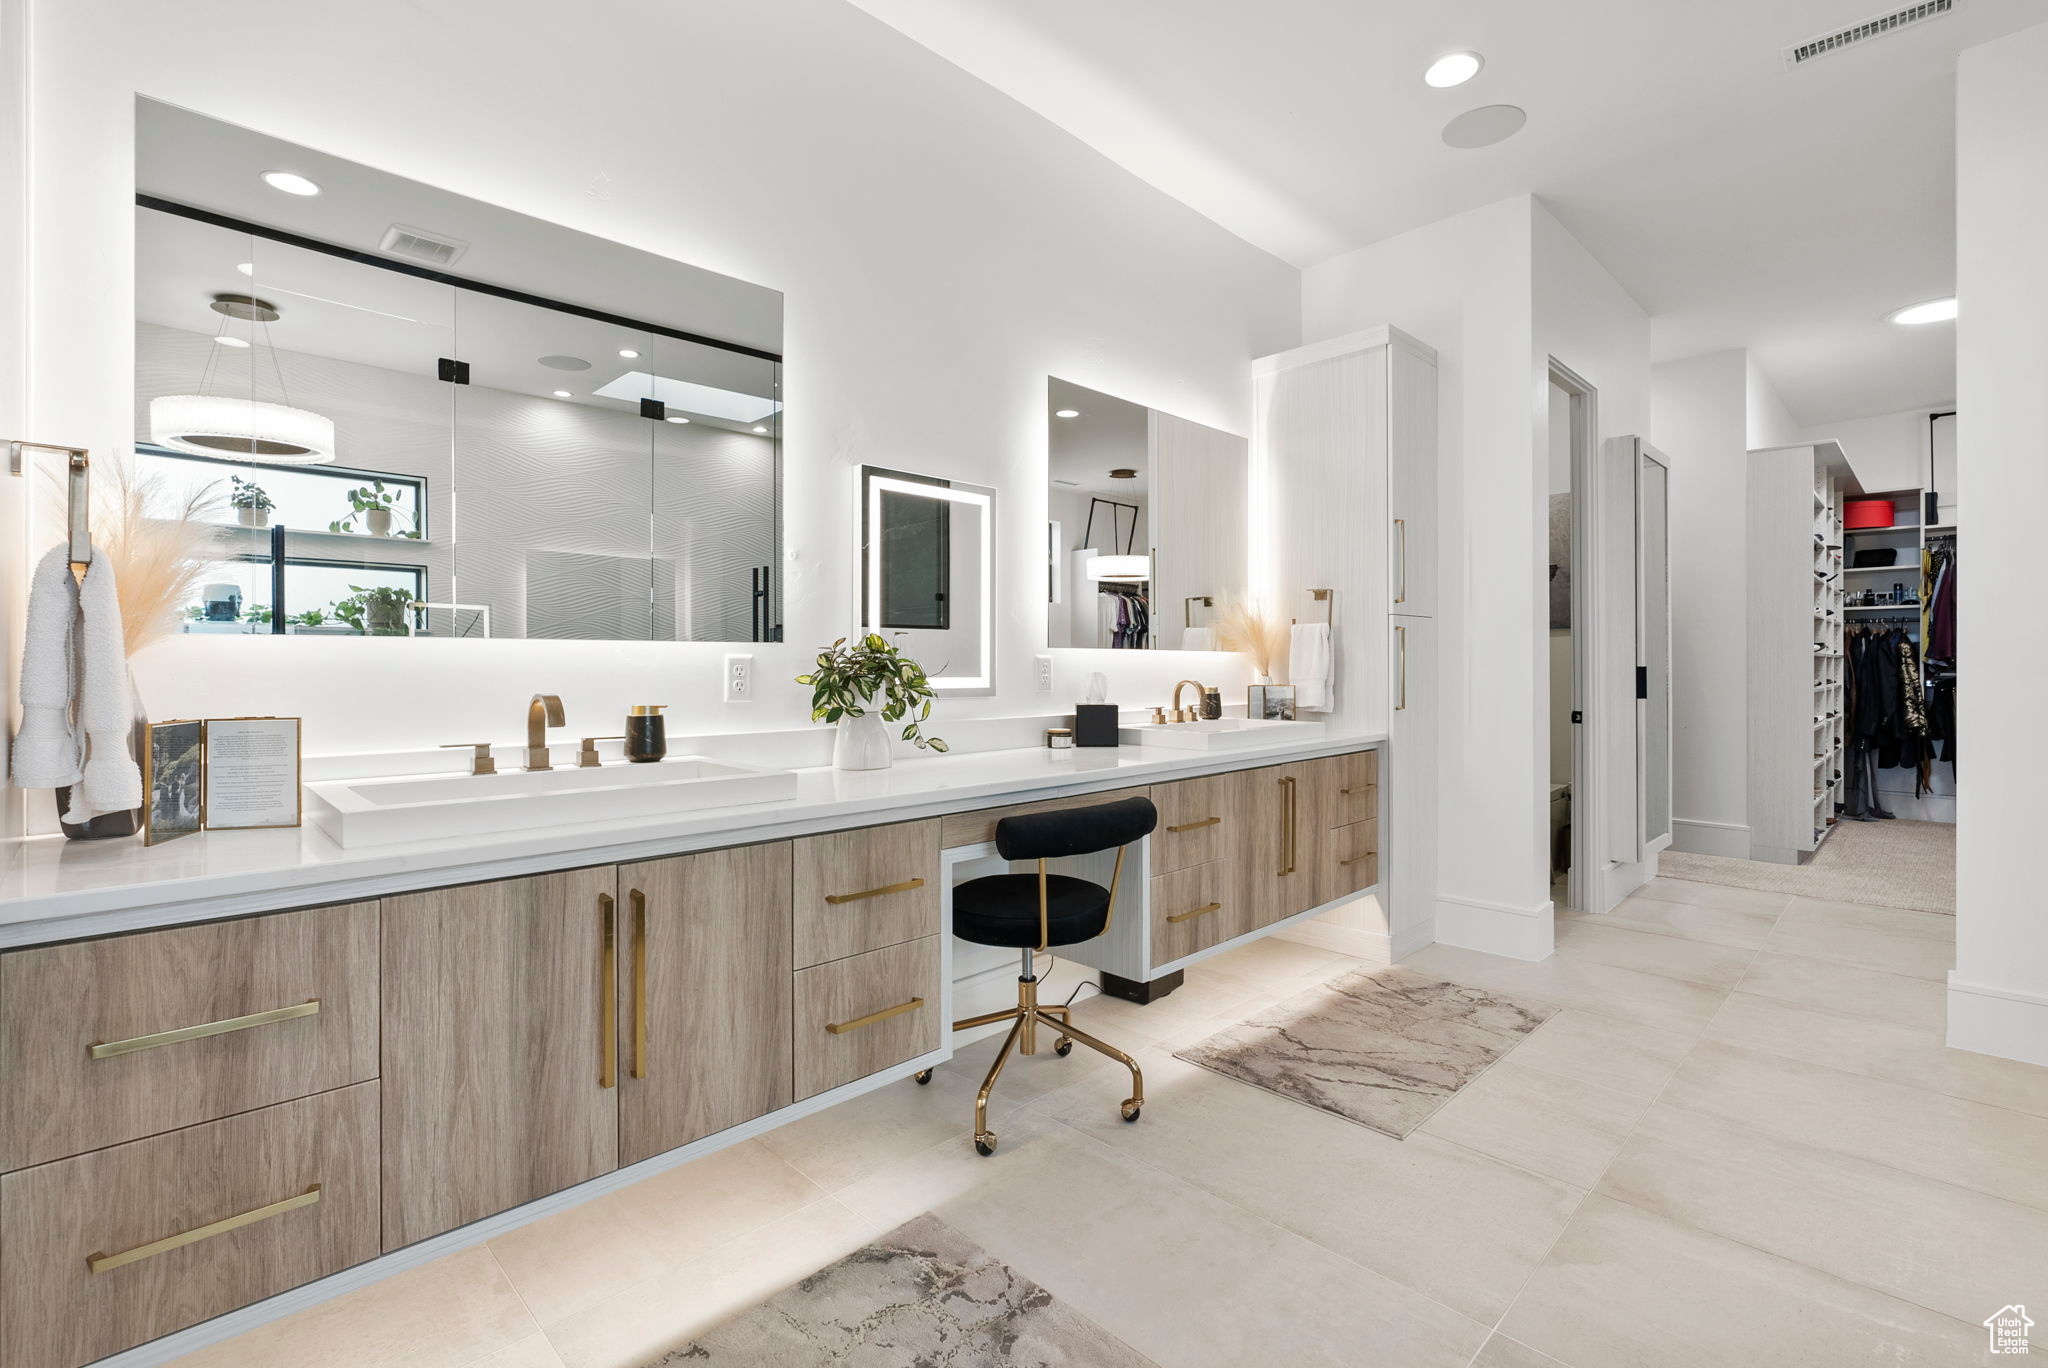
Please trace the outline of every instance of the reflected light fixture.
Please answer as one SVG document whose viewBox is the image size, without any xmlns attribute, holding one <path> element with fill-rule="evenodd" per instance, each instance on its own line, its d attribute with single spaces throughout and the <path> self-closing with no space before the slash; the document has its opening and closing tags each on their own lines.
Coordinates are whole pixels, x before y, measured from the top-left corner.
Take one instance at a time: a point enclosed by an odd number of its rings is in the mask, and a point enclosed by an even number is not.
<svg viewBox="0 0 2048 1368">
<path fill-rule="evenodd" d="M 625 359 L 637 359 L 640 355 L 639 351 L 629 348 L 623 348 L 618 351 L 618 356 Z"/>
<path fill-rule="evenodd" d="M 1148 581 L 1151 577 L 1151 559 L 1149 555 L 1098 555 L 1087 562 L 1087 577 L 1094 582 L 1135 583 Z"/>
<path fill-rule="evenodd" d="M 691 422 L 689 418 L 681 416 L 667 416 L 666 421 L 673 424 L 685 425 Z"/>
<path fill-rule="evenodd" d="M 217 352 L 211 352 L 196 394 L 155 396 L 148 407 L 151 441 L 172 450 L 204 456 L 235 456 L 257 463 L 293 466 L 326 464 L 336 459 L 336 432 L 332 418 L 291 405 L 274 345 L 268 343 L 267 325 L 282 316 L 274 304 L 245 294 L 215 295 L 209 306 L 223 318 L 214 340 L 224 346 L 246 348 L 252 344 L 225 334 L 229 320 L 237 319 L 264 327 L 279 391 L 285 402 L 273 403 L 254 399 L 255 370 L 252 362 L 249 397 L 207 393 Z"/>
<path fill-rule="evenodd" d="M 1064 419 L 1071 419 L 1080 416 L 1079 411 L 1070 409 L 1057 410 L 1054 416 Z"/>
<path fill-rule="evenodd" d="M 768 430 L 767 426 L 757 425 L 752 428 L 752 432 L 756 434 L 766 434 Z"/>
<path fill-rule="evenodd" d="M 1483 66 L 1483 58 L 1475 52 L 1459 51 L 1440 56 L 1426 69 L 1423 80 L 1431 87 L 1442 89 L 1461 85 L 1476 76 Z"/>
<path fill-rule="evenodd" d="M 1955 320 L 1958 315 L 1958 301 L 1954 296 L 1918 303 L 1898 310 L 1887 316 L 1889 322 L 1902 325 L 1913 326 Z"/>
<path fill-rule="evenodd" d="M 557 390 L 552 392 L 555 398 L 567 398 L 572 397 L 572 392 L 564 390 Z"/>
<path fill-rule="evenodd" d="M 321 187 L 309 178 L 293 172 L 277 170 L 263 172 L 261 178 L 267 185 L 284 193 L 304 197 L 314 196 L 321 193 Z"/>
<path fill-rule="evenodd" d="M 233 348 L 247 348 L 252 344 L 247 340 L 222 333 L 215 336 L 213 340 L 216 344 Z"/>
<path fill-rule="evenodd" d="M 236 265 L 236 270 L 243 275 L 253 277 L 255 270 L 255 266 L 253 262 L 241 262 Z"/>
</svg>

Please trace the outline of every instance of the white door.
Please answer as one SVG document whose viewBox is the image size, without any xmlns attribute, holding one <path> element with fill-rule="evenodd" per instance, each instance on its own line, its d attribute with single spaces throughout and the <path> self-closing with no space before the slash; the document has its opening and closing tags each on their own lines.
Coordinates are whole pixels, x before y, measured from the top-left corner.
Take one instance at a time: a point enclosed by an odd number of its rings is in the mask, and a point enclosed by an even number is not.
<svg viewBox="0 0 2048 1368">
<path fill-rule="evenodd" d="M 1413 946 L 1416 928 L 1433 919 L 1437 858 L 1437 626 L 1432 618 L 1395 616 L 1391 619 L 1389 665 L 1389 722 L 1391 786 L 1381 793 L 1387 812 L 1386 913 L 1393 954 L 1397 958 Z"/>
<path fill-rule="evenodd" d="M 1672 840 L 1671 607 L 1669 567 L 1669 467 L 1663 457 L 1647 444 L 1639 443 L 1635 471 L 1637 599 L 1637 811 L 1640 848 L 1644 855 L 1667 848 Z"/>
<path fill-rule="evenodd" d="M 1592 771 L 1599 777 L 1598 791 L 1592 795 L 1600 837 L 1594 860 L 1601 882 L 1585 886 L 1591 910 L 1606 910 L 1604 867 L 1640 861 L 1638 725 L 1636 691 L 1638 595 L 1637 572 L 1637 472 L 1642 442 L 1631 435 L 1607 440 L 1602 446 L 1592 491 L 1594 536 L 1580 540 L 1575 552 L 1581 564 L 1592 567 L 1592 617 L 1595 628 L 1587 655 L 1592 671 L 1580 681 L 1587 722 L 1595 731 Z"/>
</svg>

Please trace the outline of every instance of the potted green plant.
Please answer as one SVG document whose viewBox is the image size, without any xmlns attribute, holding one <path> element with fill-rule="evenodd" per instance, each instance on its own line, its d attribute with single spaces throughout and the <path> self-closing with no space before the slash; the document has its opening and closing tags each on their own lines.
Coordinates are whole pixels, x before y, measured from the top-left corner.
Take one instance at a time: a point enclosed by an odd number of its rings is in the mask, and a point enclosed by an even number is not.
<svg viewBox="0 0 2048 1368">
<path fill-rule="evenodd" d="M 842 637 L 817 656 L 814 672 L 796 678 L 796 682 L 813 688 L 812 720 L 836 724 L 834 766 L 845 770 L 883 769 L 893 763 L 886 724 L 908 720 L 900 736 L 920 748 L 944 752 L 949 748 L 941 738 L 925 735 L 921 726 L 931 713 L 935 691 L 921 665 L 901 653 L 880 635 L 868 634 L 850 647 Z"/>
<path fill-rule="evenodd" d="M 360 634 L 377 635 L 406 635 L 404 615 L 414 598 L 409 591 L 389 586 L 369 588 L 351 585 L 351 596 L 334 604 L 335 616 L 352 627 Z"/>
<path fill-rule="evenodd" d="M 395 516 L 404 516 L 411 522 L 411 513 L 400 503 L 406 491 L 402 488 L 387 490 L 380 479 L 369 485 L 348 490 L 346 495 L 351 505 L 351 512 L 341 519 L 331 522 L 328 530 L 339 533 L 356 532 L 359 519 L 363 531 L 372 536 L 391 536 Z M 417 539 L 418 531 L 416 526 L 398 534 Z"/>
<path fill-rule="evenodd" d="M 230 505 L 236 510 L 237 518 L 242 526 L 260 528 L 268 526 L 270 514 L 276 505 L 264 489 L 252 481 L 246 481 L 239 476 L 231 475 Z"/>
</svg>

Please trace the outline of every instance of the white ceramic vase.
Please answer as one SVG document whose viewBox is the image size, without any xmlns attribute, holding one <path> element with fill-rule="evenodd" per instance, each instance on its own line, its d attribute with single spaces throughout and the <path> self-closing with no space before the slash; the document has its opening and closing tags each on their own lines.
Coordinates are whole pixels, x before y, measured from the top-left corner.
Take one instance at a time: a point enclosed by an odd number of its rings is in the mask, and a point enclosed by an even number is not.
<svg viewBox="0 0 2048 1368">
<path fill-rule="evenodd" d="M 834 749 L 834 767 L 843 770 L 872 770 L 890 767 L 893 759 L 888 731 L 881 717 L 875 713 L 843 717 L 837 722 Z"/>
<path fill-rule="evenodd" d="M 368 510 L 365 514 L 366 527 L 370 535 L 382 537 L 390 535 L 393 519 L 392 510 L 381 508 Z"/>
</svg>

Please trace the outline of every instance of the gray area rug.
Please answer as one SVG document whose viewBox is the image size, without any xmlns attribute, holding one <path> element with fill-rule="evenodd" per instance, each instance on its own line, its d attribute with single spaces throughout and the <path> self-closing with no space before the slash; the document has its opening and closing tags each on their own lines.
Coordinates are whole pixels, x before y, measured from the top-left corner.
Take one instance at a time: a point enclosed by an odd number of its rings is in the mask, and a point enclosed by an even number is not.
<svg viewBox="0 0 2048 1368">
<path fill-rule="evenodd" d="M 1177 1052 L 1181 1059 L 1401 1139 L 1558 1010 L 1395 968 L 1354 971 L 1290 998 L 1259 1015 Z"/>
<path fill-rule="evenodd" d="M 916 1218 L 648 1366 L 691 1365 L 725 1368 L 791 1368 L 828 1364 L 850 1368 L 975 1368 L 986 1364 L 1019 1368 L 1154 1368 L 1148 1360 L 929 1214 Z"/>
<path fill-rule="evenodd" d="M 1840 822 L 1806 865 L 1787 865 L 1665 850 L 1658 858 L 1658 874 L 1663 877 L 1820 899 L 1955 915 L 1955 825 L 1902 819 L 1869 823 Z"/>
</svg>

